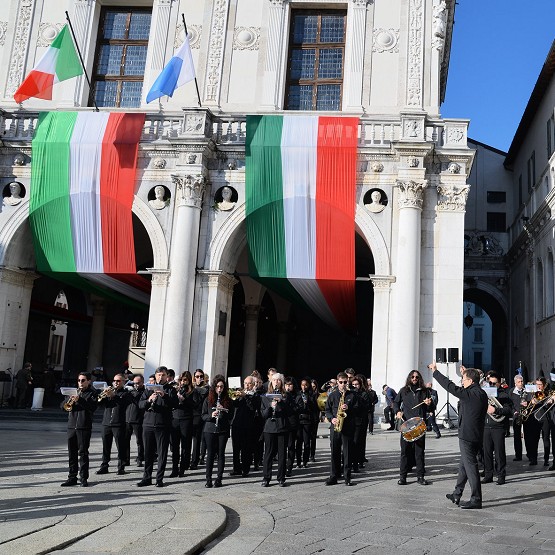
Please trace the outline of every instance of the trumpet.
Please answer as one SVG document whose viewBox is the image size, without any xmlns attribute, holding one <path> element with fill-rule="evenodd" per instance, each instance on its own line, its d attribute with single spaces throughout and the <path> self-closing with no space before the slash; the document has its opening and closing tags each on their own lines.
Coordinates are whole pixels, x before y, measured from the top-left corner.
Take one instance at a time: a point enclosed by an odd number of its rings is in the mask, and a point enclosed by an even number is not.
<svg viewBox="0 0 555 555">
<path fill-rule="evenodd" d="M 99 395 L 97 400 L 99 402 L 105 399 L 109 398 L 108 392 L 114 392 L 117 390 L 112 386 L 111 386 L 104 389 L 103 390 Z"/>
<path fill-rule="evenodd" d="M 546 396 L 543 402 L 541 407 L 536 411 L 534 412 L 534 416 L 536 420 L 541 421 L 549 412 L 555 405 L 555 391 Z"/>
<path fill-rule="evenodd" d="M 72 397 L 68 397 L 67 401 L 65 401 L 63 405 L 63 409 L 68 412 L 72 412 L 73 408 L 78 399 L 74 397 L 76 396 L 70 396 Z M 79 395 L 78 393 L 77 398 Z"/>
</svg>

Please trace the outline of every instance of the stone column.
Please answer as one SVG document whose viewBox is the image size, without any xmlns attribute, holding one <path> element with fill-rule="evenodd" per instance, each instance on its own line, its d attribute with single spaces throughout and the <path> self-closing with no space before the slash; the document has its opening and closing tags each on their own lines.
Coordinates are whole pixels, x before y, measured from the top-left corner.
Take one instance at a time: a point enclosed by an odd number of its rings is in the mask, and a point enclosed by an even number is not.
<svg viewBox="0 0 555 555">
<path fill-rule="evenodd" d="M 176 186 L 176 196 L 174 222 L 170 258 L 170 273 L 167 291 L 162 340 L 161 363 L 169 368 L 173 368 L 178 373 L 188 369 L 190 348 L 194 294 L 201 208 L 206 182 L 205 176 L 199 174 L 195 176 L 187 175 L 172 175 L 172 179 Z"/>
<path fill-rule="evenodd" d="M 150 269 L 152 277 L 148 325 L 148 331 L 145 357 L 144 372 L 145 378 L 153 373 L 156 368 L 162 364 L 162 351 L 161 353 L 165 310 L 166 304 L 166 295 L 169 278 L 169 270 L 164 270 Z"/>
<path fill-rule="evenodd" d="M 241 373 L 243 377 L 249 375 L 252 371 L 256 369 L 257 333 L 258 329 L 258 318 L 260 310 L 260 305 L 244 305 L 245 315 L 245 329 L 242 366 Z"/>
<path fill-rule="evenodd" d="M 268 33 L 268 38 L 262 97 L 262 107 L 272 110 L 281 108 L 281 95 L 279 78 L 280 76 L 280 58 L 282 51 L 283 40 L 285 40 L 285 10 L 286 0 L 269 0 Z"/>
<path fill-rule="evenodd" d="M 106 313 L 107 306 L 105 300 L 101 298 L 93 296 L 91 300 L 93 305 L 93 317 L 91 329 L 87 362 L 87 371 L 92 372 L 97 366 L 103 366 L 103 348 L 105 327 Z"/>
<path fill-rule="evenodd" d="M 345 82 L 347 90 L 344 96 L 344 109 L 358 111 L 362 112 L 363 66 L 365 47 L 366 25 L 367 5 L 369 0 L 350 0 L 348 5 L 347 26 L 351 31 L 349 35 L 349 39 L 346 45 L 345 56 Z"/>
<path fill-rule="evenodd" d="M 421 216 L 424 190 L 428 184 L 424 181 L 419 182 L 410 180 L 405 181 L 397 180 L 397 186 L 399 193 L 398 203 L 399 209 L 397 249 L 397 253 L 394 272 L 396 279 L 393 289 L 390 343 L 390 351 L 391 355 L 388 367 L 399 376 L 405 375 L 412 370 L 418 368 L 420 289 L 421 224 Z"/>
</svg>

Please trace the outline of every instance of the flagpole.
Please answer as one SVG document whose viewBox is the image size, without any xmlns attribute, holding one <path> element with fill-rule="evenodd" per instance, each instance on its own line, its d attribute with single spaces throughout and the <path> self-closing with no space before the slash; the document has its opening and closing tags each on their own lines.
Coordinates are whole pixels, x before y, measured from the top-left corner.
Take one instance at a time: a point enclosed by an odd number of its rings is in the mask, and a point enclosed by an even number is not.
<svg viewBox="0 0 555 555">
<path fill-rule="evenodd" d="M 66 19 L 68 23 L 79 58 L 84 72 L 85 77 L 89 86 L 89 89 L 92 93 L 92 85 L 87 72 L 77 41 L 73 28 L 68 12 L 69 11 L 65 11 Z M 91 95 L 92 101 L 96 112 L 100 111 L 93 96 Z"/>
<path fill-rule="evenodd" d="M 196 71 L 195 73 L 195 78 L 194 78 L 196 89 L 199 107 L 202 107 L 201 102 L 198 84 L 196 76 Z M 188 33 L 187 27 L 184 15 L 184 13 L 182 13 L 182 19 L 184 26 L 185 38 L 187 37 Z"/>
</svg>

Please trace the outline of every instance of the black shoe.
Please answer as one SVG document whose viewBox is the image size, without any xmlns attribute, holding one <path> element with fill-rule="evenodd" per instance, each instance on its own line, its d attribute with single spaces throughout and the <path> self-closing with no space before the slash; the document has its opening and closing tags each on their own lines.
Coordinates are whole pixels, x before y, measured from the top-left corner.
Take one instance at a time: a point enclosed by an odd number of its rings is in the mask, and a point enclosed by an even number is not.
<svg viewBox="0 0 555 555">
<path fill-rule="evenodd" d="M 521 456 L 517 456 L 514 458 L 513 459 L 514 462 L 521 461 L 522 461 L 522 457 Z"/>
<path fill-rule="evenodd" d="M 109 472 L 108 467 L 100 467 L 99 470 L 96 471 L 96 474 L 99 475 L 108 474 Z"/>
<path fill-rule="evenodd" d="M 160 487 L 160 488 L 165 486 L 164 482 L 161 480 L 157 480 L 156 483 L 156 487 Z"/>
<path fill-rule="evenodd" d="M 338 483 L 337 478 L 334 478 L 330 477 L 325 481 L 325 485 L 328 486 L 335 485 Z"/>
<path fill-rule="evenodd" d="M 291 477 L 292 475 L 292 470 L 288 470 L 287 472 L 286 470 L 286 477 Z"/>
<path fill-rule="evenodd" d="M 253 471 L 259 471 L 260 468 L 259 465 L 254 465 L 253 467 Z"/>
<path fill-rule="evenodd" d="M 303 468 L 307 468 L 308 466 L 307 462 L 306 464 L 305 462 L 303 465 Z"/>
<path fill-rule="evenodd" d="M 460 501 L 460 497 L 452 493 L 450 494 L 446 494 L 446 498 L 450 500 L 453 503 L 457 505 L 459 505 Z"/>
<path fill-rule="evenodd" d="M 179 478 L 184 478 L 186 476 L 185 473 L 186 472 L 180 471 L 178 475 Z"/>
<path fill-rule="evenodd" d="M 506 483 L 506 479 L 504 477 L 500 477 L 501 478 L 498 478 L 496 483 L 498 484 L 496 485 L 504 485 Z"/>
<path fill-rule="evenodd" d="M 351 470 L 352 473 L 359 473 L 359 471 L 360 471 L 358 466 L 353 466 L 353 468 Z"/>
<path fill-rule="evenodd" d="M 241 475 L 241 477 L 245 478 L 249 476 L 249 472 L 243 472 Z"/>
<path fill-rule="evenodd" d="M 261 482 L 261 486 L 264 487 L 269 487 L 269 482 L 268 480 L 264 480 Z"/>
<path fill-rule="evenodd" d="M 222 487 L 222 483 L 221 479 L 216 479 L 214 482 L 214 488 L 217 488 Z"/>
<path fill-rule="evenodd" d="M 493 478 L 491 477 L 487 477 L 489 478 L 483 478 L 481 481 L 482 484 L 491 483 L 493 482 Z"/>
<path fill-rule="evenodd" d="M 544 462 L 543 466 L 546 467 L 544 466 L 549 466 L 549 461 L 544 461 Z"/>
<path fill-rule="evenodd" d="M 441 434 L 438 432 L 435 437 L 437 439 L 441 438 Z"/>
<path fill-rule="evenodd" d="M 117 475 L 125 475 L 126 473 L 124 469 L 120 469 L 117 471 Z"/>
<path fill-rule="evenodd" d="M 550 471 L 551 471 L 555 470 L 555 464 L 553 464 L 547 469 Z"/>
<path fill-rule="evenodd" d="M 395 428 L 393 427 L 389 427 L 391 428 L 387 428 L 386 431 L 395 431 Z"/>
<path fill-rule="evenodd" d="M 281 487 L 285 487 L 286 485 L 285 480 L 282 480 L 278 482 L 278 485 Z"/>
<path fill-rule="evenodd" d="M 169 476 L 169 478 L 174 478 L 179 476 L 179 474 L 177 470 L 173 470 Z"/>
<path fill-rule="evenodd" d="M 536 466 L 538 464 L 537 461 L 538 460 L 532 460 L 529 462 L 529 466 Z"/>
<path fill-rule="evenodd" d="M 148 479 L 142 479 L 138 484 L 137 482 L 137 487 L 143 487 L 152 485 L 152 481 Z"/>
<path fill-rule="evenodd" d="M 213 486 L 213 482 L 211 480 L 207 480 L 205 484 L 205 488 L 212 488 Z"/>
<path fill-rule="evenodd" d="M 399 484 L 397 485 L 407 485 L 407 483 L 406 478 L 400 478 L 397 483 Z"/>
<path fill-rule="evenodd" d="M 352 480 L 345 480 L 345 486 L 351 486 L 354 484 L 350 481 Z"/>
<path fill-rule="evenodd" d="M 364 463 L 368 463 L 369 462 L 367 458 L 364 458 L 363 461 Z"/>
<path fill-rule="evenodd" d="M 139 460 L 138 462 L 137 460 L 136 466 L 139 467 L 143 467 L 144 465 L 143 461 Z"/>
<path fill-rule="evenodd" d="M 190 470 L 197 470 L 198 468 L 199 467 L 195 464 L 194 464 L 190 466 Z"/>
<path fill-rule="evenodd" d="M 311 457 L 310 462 L 311 462 L 315 463 L 316 461 L 315 457 Z"/>
<path fill-rule="evenodd" d="M 417 479 L 417 483 L 421 485 L 430 485 L 431 483 L 423 477 L 418 477 Z"/>
<path fill-rule="evenodd" d="M 229 473 L 229 476 L 240 476 L 241 474 L 241 472 L 240 471 L 236 471 L 234 470 Z"/>
<path fill-rule="evenodd" d="M 80 484 L 81 487 L 88 487 L 89 484 L 88 483 L 87 479 L 81 479 Z"/>
<path fill-rule="evenodd" d="M 78 483 L 76 478 L 68 478 L 68 479 L 59 485 L 62 487 L 67 487 L 76 486 L 77 484 Z"/>
<path fill-rule="evenodd" d="M 485 477 L 485 471 L 481 471 L 480 474 L 481 477 Z"/>
<path fill-rule="evenodd" d="M 463 509 L 480 509 L 482 508 L 482 504 L 478 502 L 473 501 L 470 501 L 466 502 L 460 503 L 460 507 Z"/>
<path fill-rule="evenodd" d="M 200 465 L 204 465 L 205 463 L 205 459 L 206 458 L 202 457 L 199 462 Z"/>
</svg>

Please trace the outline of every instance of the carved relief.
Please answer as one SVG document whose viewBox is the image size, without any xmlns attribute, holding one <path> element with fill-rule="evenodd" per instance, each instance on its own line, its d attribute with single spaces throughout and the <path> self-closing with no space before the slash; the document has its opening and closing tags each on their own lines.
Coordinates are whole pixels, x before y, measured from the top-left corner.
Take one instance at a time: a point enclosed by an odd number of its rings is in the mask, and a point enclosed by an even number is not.
<svg viewBox="0 0 555 555">
<path fill-rule="evenodd" d="M 20 0 L 19 8 L 17 11 L 17 19 L 15 23 L 15 29 L 14 40 L 10 60 L 5 97 L 11 97 L 23 80 L 24 66 L 28 46 L 31 23 L 31 17 L 34 7 L 34 0 Z"/>
<path fill-rule="evenodd" d="M 0 46 L 3 46 L 5 42 L 6 35 L 8 24 L 7 22 L 0 22 Z"/>
<path fill-rule="evenodd" d="M 226 25 L 228 10 L 229 0 L 215 0 L 213 8 L 208 51 L 208 58 L 204 99 L 208 101 L 216 102 L 219 90 L 221 74 L 224 58 L 224 49 Z"/>
<path fill-rule="evenodd" d="M 443 49 L 445 38 L 447 15 L 447 8 L 444 0 L 435 0 L 433 7 L 433 36 L 432 43 L 433 47 L 439 50 Z"/>
<path fill-rule="evenodd" d="M 157 210 L 161 210 L 167 207 L 170 203 L 171 193 L 165 186 L 161 185 L 157 185 L 149 191 L 148 197 L 149 199 L 149 204 L 153 209 Z"/>
<path fill-rule="evenodd" d="M 424 117 L 416 117 L 413 115 L 411 116 L 404 114 L 401 115 L 402 127 L 402 140 L 424 140 L 424 136 L 425 124 Z"/>
<path fill-rule="evenodd" d="M 466 146 L 467 138 L 467 127 L 466 123 L 463 123 L 446 121 L 445 125 L 444 138 L 444 146 L 448 147 L 453 146 L 458 148 L 462 146 Z"/>
<path fill-rule="evenodd" d="M 386 29 L 380 28 L 374 30 L 373 41 L 373 52 L 381 53 L 385 52 L 394 53 L 399 53 L 399 47 L 398 45 L 400 29 Z"/>
<path fill-rule="evenodd" d="M 193 153 L 189 153 L 187 156 L 187 164 L 195 164 L 197 160 L 197 155 Z"/>
<path fill-rule="evenodd" d="M 205 114 L 185 114 L 184 134 L 200 135 L 204 135 L 205 127 Z"/>
<path fill-rule="evenodd" d="M 461 170 L 461 166 L 457 163 L 455 162 L 451 162 L 448 167 L 447 170 L 449 173 L 454 174 L 459 174 Z"/>
<path fill-rule="evenodd" d="M 233 47 L 234 50 L 250 50 L 254 51 L 259 49 L 260 27 L 237 27 L 234 34 Z"/>
<path fill-rule="evenodd" d="M 176 187 L 176 195 L 178 206 L 190 206 L 200 209 L 202 205 L 203 194 L 206 187 L 206 178 L 200 174 L 195 175 L 197 176 L 185 175 L 172 175 L 172 180 Z"/>
<path fill-rule="evenodd" d="M 370 280 L 375 290 L 382 290 L 386 291 L 390 289 L 391 284 L 395 282 L 395 278 L 387 276 L 370 276 Z"/>
<path fill-rule="evenodd" d="M 464 211 L 468 195 L 469 189 L 468 185 L 459 186 L 455 185 L 439 185 L 437 189 L 439 196 L 437 207 L 437 211 Z"/>
<path fill-rule="evenodd" d="M 407 104 L 410 106 L 421 106 L 422 102 L 422 92 L 423 48 L 423 0 L 410 0 L 409 31 L 409 36 L 408 41 L 409 45 L 408 58 L 408 93 Z"/>
<path fill-rule="evenodd" d="M 166 270 L 156 270 L 152 269 L 150 270 L 152 277 L 151 282 L 152 286 L 157 286 L 162 287 L 168 285 L 170 273 Z"/>
<path fill-rule="evenodd" d="M 152 166 L 157 169 L 163 169 L 165 168 L 167 163 L 165 159 L 160 157 L 153 158 L 152 165 Z"/>
<path fill-rule="evenodd" d="M 384 168 L 384 164 L 380 162 L 373 162 L 371 167 L 374 172 L 379 173 L 383 172 Z"/>
<path fill-rule="evenodd" d="M 400 193 L 398 201 L 399 208 L 415 208 L 422 209 L 423 201 L 423 192 L 427 186 L 427 182 L 403 181 L 398 180 L 396 183 Z"/>
<path fill-rule="evenodd" d="M 409 167 L 412 168 L 416 168 L 418 167 L 420 162 L 418 158 L 414 157 L 410 157 L 407 161 Z"/>
<path fill-rule="evenodd" d="M 13 165 L 18 166 L 24 166 L 26 162 L 26 160 L 25 155 L 19 153 L 15 155 L 13 161 Z"/>
<path fill-rule="evenodd" d="M 202 32 L 202 25 L 188 25 L 187 29 L 189 37 L 189 42 L 192 49 L 200 49 L 201 38 Z M 181 24 L 176 27 L 176 31 L 174 43 L 174 48 L 177 49 L 183 44 L 185 36 L 184 26 L 185 25 Z"/>
<path fill-rule="evenodd" d="M 464 250 L 465 255 L 476 256 L 501 256 L 504 254 L 503 249 L 498 240 L 490 234 L 472 231 L 465 233 L 464 238 L 465 243 Z"/>
<path fill-rule="evenodd" d="M 50 46 L 52 42 L 64 25 L 61 23 L 41 23 L 39 27 L 38 37 L 37 42 L 37 47 L 46 47 Z"/>
</svg>

